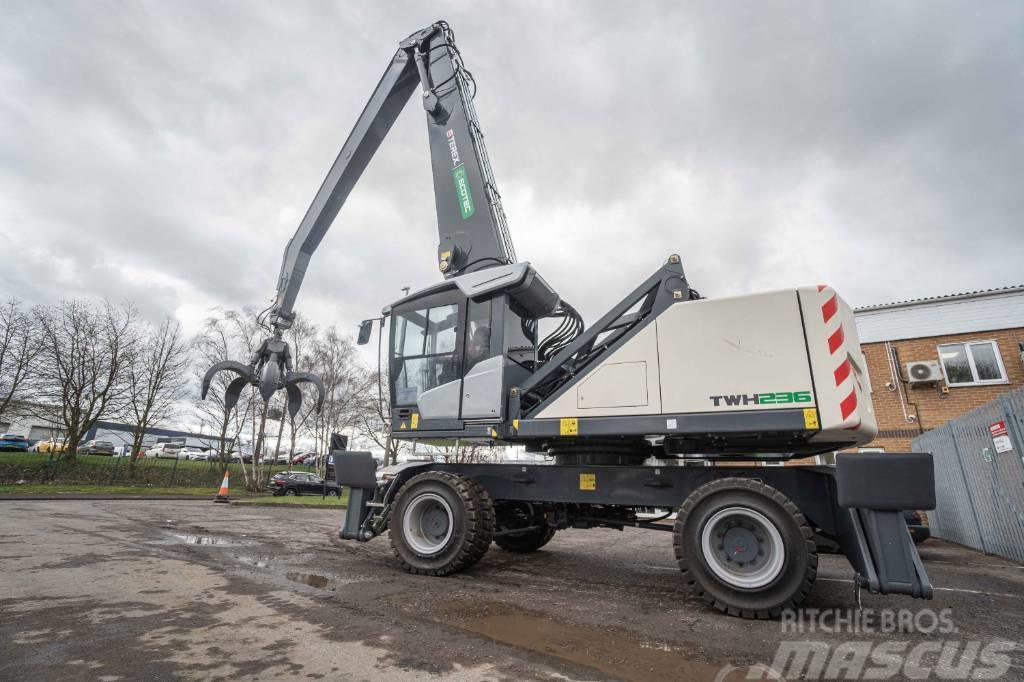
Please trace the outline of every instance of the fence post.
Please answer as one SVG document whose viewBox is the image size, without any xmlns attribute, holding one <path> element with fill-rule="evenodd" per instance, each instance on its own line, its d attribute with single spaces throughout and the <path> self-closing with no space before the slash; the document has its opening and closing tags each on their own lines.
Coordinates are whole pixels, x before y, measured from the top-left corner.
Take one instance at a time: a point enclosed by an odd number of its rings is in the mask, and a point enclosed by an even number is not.
<svg viewBox="0 0 1024 682">
<path fill-rule="evenodd" d="M 121 457 L 116 457 L 114 464 L 112 467 L 112 471 L 110 481 L 108 485 L 113 485 L 116 478 L 117 471 L 120 461 Z"/>
<path fill-rule="evenodd" d="M 176 469 L 180 458 L 180 454 L 176 454 L 173 467 L 172 468 L 172 475 L 168 487 L 173 487 L 176 474 Z"/>
</svg>

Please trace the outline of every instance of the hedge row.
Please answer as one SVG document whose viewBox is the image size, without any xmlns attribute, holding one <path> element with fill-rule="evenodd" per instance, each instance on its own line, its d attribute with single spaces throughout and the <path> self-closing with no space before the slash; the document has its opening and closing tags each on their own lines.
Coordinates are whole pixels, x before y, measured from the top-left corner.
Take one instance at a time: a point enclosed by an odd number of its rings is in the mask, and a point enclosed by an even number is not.
<svg viewBox="0 0 1024 682">
<path fill-rule="evenodd" d="M 201 487 L 217 487 L 222 480 L 224 469 L 219 462 L 143 459 L 136 460 L 134 466 L 124 458 L 82 455 L 70 460 L 61 458 L 51 461 L 47 455 L 9 455 L 0 452 L 0 485 L 24 481 L 31 483 L 104 484 Z M 228 469 L 234 482 L 241 483 L 242 477 L 238 464 L 229 464 Z M 275 465 L 272 470 L 276 471 L 288 469 L 286 465 Z"/>
</svg>

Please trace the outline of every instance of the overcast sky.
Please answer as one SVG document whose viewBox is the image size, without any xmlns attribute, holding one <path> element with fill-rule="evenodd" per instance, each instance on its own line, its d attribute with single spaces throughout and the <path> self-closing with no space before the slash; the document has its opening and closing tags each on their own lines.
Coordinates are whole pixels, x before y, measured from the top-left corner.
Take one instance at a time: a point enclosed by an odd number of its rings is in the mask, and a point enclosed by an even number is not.
<svg viewBox="0 0 1024 682">
<path fill-rule="evenodd" d="M 835 3 L 446 2 L 52 2 L 7 0 L 0 28 L 0 293 L 35 303 L 75 296 L 131 298 L 147 316 L 176 315 L 193 332 L 212 307 L 266 306 L 274 292 L 282 251 L 401 38 L 441 17 L 448 20 L 480 88 L 476 103 L 520 259 L 532 261 L 548 281 L 591 322 L 677 251 L 693 285 L 710 298 L 826 281 L 857 305 L 1024 283 L 1024 2 Z M 297 306 L 308 318 L 348 330 L 402 293 L 435 282 L 437 237 L 424 115 L 415 103 L 405 110 L 315 256 Z"/>
</svg>

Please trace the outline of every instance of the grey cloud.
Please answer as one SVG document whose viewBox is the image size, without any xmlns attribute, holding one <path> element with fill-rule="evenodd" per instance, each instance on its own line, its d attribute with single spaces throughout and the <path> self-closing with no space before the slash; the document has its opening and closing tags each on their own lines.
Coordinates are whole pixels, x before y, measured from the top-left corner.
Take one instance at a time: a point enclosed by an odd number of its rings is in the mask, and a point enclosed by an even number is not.
<svg viewBox="0 0 1024 682">
<path fill-rule="evenodd" d="M 855 305 L 1020 282 L 1024 160 L 1024 7 L 1013 2 L 810 5 L 803 3 L 457 3 L 425 8 L 415 3 L 10 2 L 0 38 L 0 235 L 16 254 L 0 272 L 1 292 L 40 302 L 71 295 L 129 296 L 148 314 L 194 315 L 206 305 L 262 305 L 272 295 L 282 251 L 400 38 L 440 15 L 449 20 L 480 87 L 477 103 L 520 257 L 533 262 L 591 321 L 674 252 L 681 252 L 695 287 L 712 296 L 828 280 Z M 350 329 L 401 292 L 436 281 L 433 200 L 422 114 L 411 104 L 396 125 L 315 258 L 298 306 L 317 321 Z M 64 279 L 42 275 L 54 261 L 68 274 Z"/>
</svg>

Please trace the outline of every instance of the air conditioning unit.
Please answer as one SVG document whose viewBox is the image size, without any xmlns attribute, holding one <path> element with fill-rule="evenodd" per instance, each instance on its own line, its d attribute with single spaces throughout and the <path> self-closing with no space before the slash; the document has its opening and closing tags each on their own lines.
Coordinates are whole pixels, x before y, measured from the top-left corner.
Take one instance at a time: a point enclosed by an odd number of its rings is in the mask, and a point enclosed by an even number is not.
<svg viewBox="0 0 1024 682">
<path fill-rule="evenodd" d="M 941 367 L 939 361 L 918 361 L 906 363 L 906 371 L 910 383 L 924 383 L 941 381 L 943 378 Z"/>
</svg>

